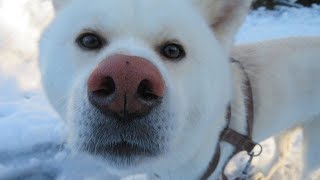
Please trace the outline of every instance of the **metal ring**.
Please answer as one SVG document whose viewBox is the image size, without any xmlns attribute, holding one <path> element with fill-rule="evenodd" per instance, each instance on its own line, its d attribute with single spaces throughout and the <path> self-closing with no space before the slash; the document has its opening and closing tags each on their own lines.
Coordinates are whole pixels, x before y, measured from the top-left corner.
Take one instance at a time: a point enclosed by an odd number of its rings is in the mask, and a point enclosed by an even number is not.
<svg viewBox="0 0 320 180">
<path fill-rule="evenodd" d="M 258 143 L 258 144 L 255 145 L 252 151 L 253 152 L 248 153 L 249 157 L 250 156 L 256 157 L 261 155 L 263 151 L 263 149 L 262 145 Z M 257 145 L 260 149 L 259 153 L 257 154 L 254 153 L 254 150 Z"/>
</svg>

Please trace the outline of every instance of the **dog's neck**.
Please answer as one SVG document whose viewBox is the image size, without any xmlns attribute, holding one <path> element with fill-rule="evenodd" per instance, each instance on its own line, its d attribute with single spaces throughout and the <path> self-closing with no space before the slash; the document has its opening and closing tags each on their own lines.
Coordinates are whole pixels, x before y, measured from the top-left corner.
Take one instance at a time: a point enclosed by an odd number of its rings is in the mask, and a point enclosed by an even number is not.
<svg viewBox="0 0 320 180">
<path fill-rule="evenodd" d="M 214 163 L 209 164 L 209 167 L 201 179 L 206 179 L 210 176 L 213 180 L 224 174 L 224 170 L 228 162 L 236 152 L 240 151 L 245 150 L 250 152 L 254 146 L 250 140 L 252 135 L 253 107 L 252 92 L 250 80 L 242 63 L 231 58 L 232 80 L 233 89 L 232 98 L 230 104 L 226 111 L 226 115 L 227 127 L 224 131 L 220 136 L 220 141 L 217 146 L 220 146 L 220 151 L 217 156 L 217 150 L 211 159 L 213 162 L 219 155 L 220 157 L 219 162 L 216 167 L 213 166 L 214 169 L 210 169 Z M 242 136 L 247 136 L 243 139 L 249 139 L 244 141 L 249 142 L 250 147 L 242 149 L 237 142 L 235 142 L 236 139 L 243 140 Z"/>
</svg>

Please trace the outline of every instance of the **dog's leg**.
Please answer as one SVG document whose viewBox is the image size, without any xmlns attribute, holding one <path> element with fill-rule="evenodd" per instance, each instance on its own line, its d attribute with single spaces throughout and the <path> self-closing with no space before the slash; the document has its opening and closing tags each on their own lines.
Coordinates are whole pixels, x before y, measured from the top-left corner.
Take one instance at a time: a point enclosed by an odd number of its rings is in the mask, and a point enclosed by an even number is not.
<svg viewBox="0 0 320 180">
<path fill-rule="evenodd" d="M 276 146 L 276 150 L 275 152 L 273 164 L 266 178 L 267 179 L 271 179 L 273 176 L 277 171 L 285 166 L 285 163 L 292 149 L 292 145 L 293 131 L 295 130 L 291 130 L 291 131 L 286 132 L 275 138 Z"/>
<path fill-rule="evenodd" d="M 284 167 L 285 167 L 285 163 L 288 158 L 290 151 L 291 153 L 292 147 L 292 139 L 294 135 L 294 132 L 299 128 L 293 128 L 292 130 L 288 131 L 285 132 L 280 135 L 275 137 L 275 153 L 270 163 L 261 169 L 261 172 L 257 172 L 257 173 L 253 175 L 252 179 L 257 180 L 269 180 L 274 176 L 276 172 Z"/>
<path fill-rule="evenodd" d="M 303 126 L 303 161 L 304 159 L 302 171 L 303 179 L 311 179 L 311 180 L 320 178 L 320 164 L 319 166 L 320 158 L 320 140 L 318 134 L 320 127 L 320 116 L 316 116 L 312 121 L 310 121 Z M 293 148 L 292 145 L 292 138 L 296 136 L 294 136 L 294 132 L 299 128 L 295 128 L 291 130 L 282 134 L 275 139 L 277 149 L 275 153 L 276 160 L 277 162 L 271 168 L 267 176 L 264 176 L 264 172 L 260 172 L 254 175 L 252 179 L 259 180 L 266 180 L 275 179 L 274 175 L 280 170 L 284 170 L 288 168 L 286 164 L 290 154 Z M 294 168 L 291 164 L 289 168 Z M 281 173 L 284 174 L 286 173 Z"/>
<path fill-rule="evenodd" d="M 317 177 L 311 177 L 312 173 L 313 173 L 318 170 L 319 172 L 320 170 L 320 140 L 319 136 L 320 124 L 320 115 L 319 115 L 311 121 L 310 122 L 305 124 L 303 133 L 304 139 L 303 143 L 304 147 L 304 170 L 303 174 L 305 178 L 303 179 L 319 179 L 320 175 Z M 316 176 L 315 173 L 314 176 Z"/>
</svg>

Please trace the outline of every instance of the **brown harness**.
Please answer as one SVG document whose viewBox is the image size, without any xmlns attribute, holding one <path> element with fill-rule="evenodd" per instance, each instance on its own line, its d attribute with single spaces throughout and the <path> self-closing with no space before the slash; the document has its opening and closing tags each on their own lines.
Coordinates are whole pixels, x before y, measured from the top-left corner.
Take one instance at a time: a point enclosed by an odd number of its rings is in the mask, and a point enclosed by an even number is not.
<svg viewBox="0 0 320 180">
<path fill-rule="evenodd" d="M 220 149 L 220 142 L 222 141 L 227 142 L 234 146 L 235 150 L 227 162 L 236 154 L 241 151 L 247 151 L 249 155 L 257 144 L 252 140 L 252 136 L 254 116 L 253 95 L 251 83 L 248 74 L 245 69 L 241 62 L 232 58 L 231 59 L 231 63 L 236 63 L 244 73 L 245 79 L 244 83 L 245 87 L 244 90 L 246 99 L 245 100 L 245 105 L 247 125 L 247 134 L 245 135 L 241 134 L 234 130 L 229 127 L 231 120 L 231 107 L 229 104 L 227 111 L 226 117 L 227 125 L 223 132 L 220 134 L 220 138 L 214 155 L 209 164 L 208 168 L 200 179 L 205 180 L 209 178 L 215 170 L 219 162 L 221 150 Z M 222 178 L 226 180 L 226 176 L 222 172 Z"/>
</svg>

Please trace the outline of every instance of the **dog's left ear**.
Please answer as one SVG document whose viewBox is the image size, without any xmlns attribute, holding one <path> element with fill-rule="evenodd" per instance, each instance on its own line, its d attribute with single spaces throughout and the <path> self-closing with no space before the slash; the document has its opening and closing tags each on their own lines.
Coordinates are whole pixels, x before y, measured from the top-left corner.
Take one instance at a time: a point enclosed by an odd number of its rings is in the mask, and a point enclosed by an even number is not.
<svg viewBox="0 0 320 180">
<path fill-rule="evenodd" d="M 252 0 L 193 0 L 196 6 L 200 7 L 200 10 L 207 21 L 212 28 L 217 38 L 220 42 L 225 48 L 230 49 L 233 42 L 234 35 L 235 35 L 246 16 L 250 7 Z"/>
</svg>

